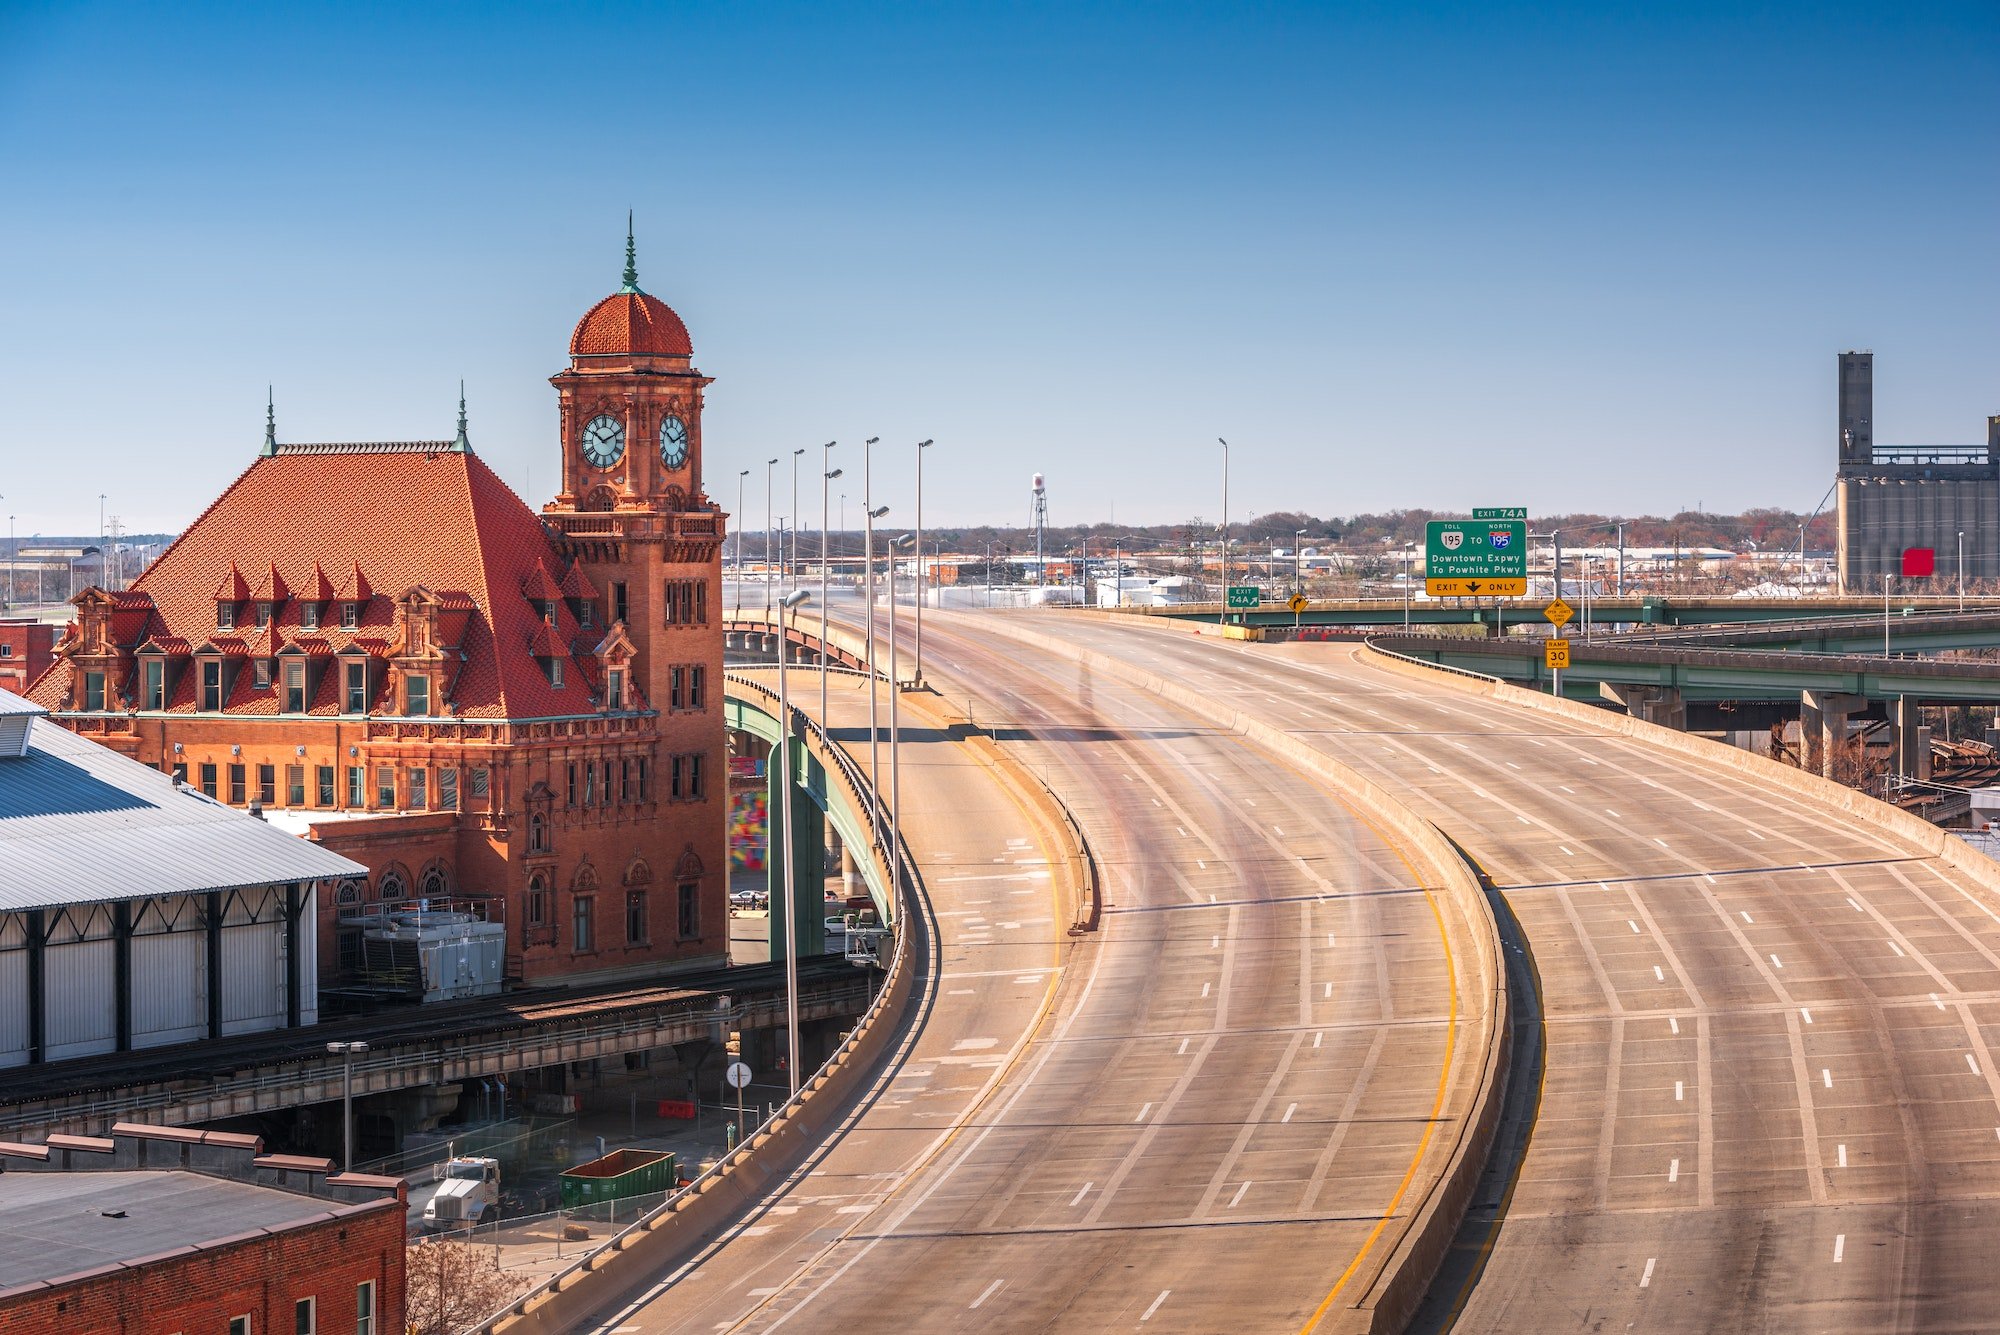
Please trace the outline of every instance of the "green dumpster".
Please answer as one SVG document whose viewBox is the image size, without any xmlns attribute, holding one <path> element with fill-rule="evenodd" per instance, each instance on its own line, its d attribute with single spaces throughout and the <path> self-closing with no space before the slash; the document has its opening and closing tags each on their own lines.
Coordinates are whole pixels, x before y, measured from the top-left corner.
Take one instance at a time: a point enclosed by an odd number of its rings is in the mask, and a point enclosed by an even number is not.
<svg viewBox="0 0 2000 1335">
<path fill-rule="evenodd" d="M 676 1184 L 676 1159 L 673 1152 L 625 1149 L 616 1151 L 562 1173 L 559 1178 L 560 1201 L 563 1208 L 574 1208 L 637 1196 L 669 1192 Z"/>
</svg>

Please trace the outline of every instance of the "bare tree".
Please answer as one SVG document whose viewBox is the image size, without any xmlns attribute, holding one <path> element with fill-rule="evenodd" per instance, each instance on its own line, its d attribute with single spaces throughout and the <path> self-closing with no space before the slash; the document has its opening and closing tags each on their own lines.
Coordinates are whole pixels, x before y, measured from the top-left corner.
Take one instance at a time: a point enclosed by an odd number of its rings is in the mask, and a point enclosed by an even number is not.
<svg viewBox="0 0 2000 1335">
<path fill-rule="evenodd" d="M 456 1335 L 494 1312 L 529 1287 L 529 1279 L 498 1268 L 497 1250 L 454 1240 L 428 1240 L 410 1244 L 406 1251 L 406 1315 L 408 1335 Z"/>
</svg>

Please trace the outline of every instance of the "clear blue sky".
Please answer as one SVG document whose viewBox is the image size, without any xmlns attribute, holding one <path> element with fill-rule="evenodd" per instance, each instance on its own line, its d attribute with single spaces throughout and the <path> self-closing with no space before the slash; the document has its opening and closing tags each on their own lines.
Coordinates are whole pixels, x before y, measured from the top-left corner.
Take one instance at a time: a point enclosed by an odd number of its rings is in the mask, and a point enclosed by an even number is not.
<svg viewBox="0 0 2000 1335">
<path fill-rule="evenodd" d="M 1046 471 L 1055 521 L 1217 518 L 1220 435 L 1234 445 L 1233 513 L 1525 504 L 1535 513 L 1813 505 L 1831 480 L 1835 351 L 1876 349 L 1878 440 L 1976 442 L 2000 394 L 2000 7 L 1965 5 L 1635 6 L 645 6 L 0 5 L 0 488 L 23 533 L 94 530 L 101 490 L 130 529 L 180 528 L 253 457 L 273 382 L 283 439 L 448 437 L 463 376 L 476 447 L 537 505 L 555 477 L 553 374 L 581 311 L 617 285 L 627 207 L 639 215 L 641 281 L 686 318 L 710 389 L 710 491 L 734 509 L 736 470 L 832 438 L 858 516 L 859 440 L 880 434 L 876 494 L 909 517 L 909 443 L 928 435 L 927 520 L 1024 521 L 1031 472 Z"/>
</svg>

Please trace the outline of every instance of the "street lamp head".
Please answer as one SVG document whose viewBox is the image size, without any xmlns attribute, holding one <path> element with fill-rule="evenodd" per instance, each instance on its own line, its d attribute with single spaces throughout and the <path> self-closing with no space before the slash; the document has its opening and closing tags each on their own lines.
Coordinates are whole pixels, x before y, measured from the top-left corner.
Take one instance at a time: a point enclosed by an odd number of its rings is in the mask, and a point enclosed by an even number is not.
<svg viewBox="0 0 2000 1335">
<path fill-rule="evenodd" d="M 795 591 L 783 599 L 780 605 L 783 610 L 792 610 L 807 601 L 811 596 L 808 591 L 802 589 Z"/>
<path fill-rule="evenodd" d="M 871 445 L 879 442 L 879 437 L 869 437 L 864 443 L 867 445 Z"/>
<path fill-rule="evenodd" d="M 906 533 L 893 540 L 892 545 L 901 546 L 905 546 L 911 544 L 914 539 L 914 534 Z"/>
<path fill-rule="evenodd" d="M 740 470 L 739 477 L 747 477 L 751 470 L 747 469 Z"/>
<path fill-rule="evenodd" d="M 890 507 L 885 505 L 869 512 L 870 517 L 878 519 L 889 513 Z"/>
<path fill-rule="evenodd" d="M 926 439 L 918 443 L 917 448 L 920 450 L 930 448 L 934 442 L 930 439 Z"/>
<path fill-rule="evenodd" d="M 800 447 L 793 450 L 793 455 L 796 456 L 803 455 L 806 451 L 806 447 Z"/>
<path fill-rule="evenodd" d="M 774 466 L 779 460 L 775 457 L 767 461 L 767 466 Z"/>
<path fill-rule="evenodd" d="M 829 480 L 837 479 L 843 475 L 843 469 L 836 468 L 824 474 L 825 478 Z"/>
</svg>

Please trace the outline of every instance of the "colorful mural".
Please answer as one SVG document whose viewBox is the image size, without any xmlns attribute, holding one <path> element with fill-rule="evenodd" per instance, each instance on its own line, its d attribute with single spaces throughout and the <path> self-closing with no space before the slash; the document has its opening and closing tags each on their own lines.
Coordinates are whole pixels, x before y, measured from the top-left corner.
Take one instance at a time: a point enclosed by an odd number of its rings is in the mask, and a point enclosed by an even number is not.
<svg viewBox="0 0 2000 1335">
<path fill-rule="evenodd" d="M 750 871 L 763 871 L 766 866 L 768 835 L 767 792 L 760 787 L 732 793 L 729 832 L 729 848 L 732 868 Z"/>
</svg>

